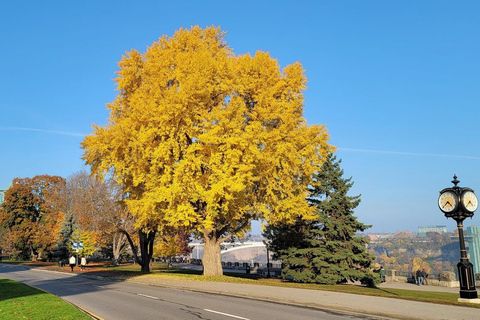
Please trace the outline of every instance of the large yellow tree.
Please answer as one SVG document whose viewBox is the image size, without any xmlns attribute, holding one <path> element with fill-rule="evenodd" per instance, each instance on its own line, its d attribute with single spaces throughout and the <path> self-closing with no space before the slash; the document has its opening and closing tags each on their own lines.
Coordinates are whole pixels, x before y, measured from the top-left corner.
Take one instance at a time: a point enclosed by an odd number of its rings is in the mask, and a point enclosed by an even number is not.
<svg viewBox="0 0 480 320">
<path fill-rule="evenodd" d="M 145 235 L 149 235 L 163 225 L 188 227 L 204 240 L 204 275 L 222 275 L 220 244 L 234 235 L 240 235 L 249 230 L 252 219 L 266 219 L 269 223 L 294 221 L 299 216 L 306 218 L 313 217 L 312 210 L 305 200 L 312 173 L 320 167 L 329 151 L 334 151 L 328 143 L 328 135 L 324 126 L 307 124 L 303 116 L 303 93 L 307 79 L 300 63 L 294 63 L 281 70 L 277 61 L 264 51 L 254 54 L 235 55 L 218 27 L 179 29 L 172 37 L 164 36 L 154 43 L 142 54 L 135 50 L 128 52 L 119 63 L 117 82 L 119 93 L 115 101 L 108 105 L 110 112 L 109 124 L 104 127 L 94 126 L 94 132 L 83 140 L 84 158 L 95 175 L 102 176 L 112 173 L 128 195 L 126 205 L 136 219 L 136 227 Z"/>
</svg>

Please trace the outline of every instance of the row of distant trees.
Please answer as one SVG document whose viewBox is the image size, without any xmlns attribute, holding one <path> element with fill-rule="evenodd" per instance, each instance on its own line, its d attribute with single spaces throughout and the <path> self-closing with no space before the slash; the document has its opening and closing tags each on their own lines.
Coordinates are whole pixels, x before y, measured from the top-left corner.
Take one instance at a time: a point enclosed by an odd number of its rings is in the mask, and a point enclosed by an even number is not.
<svg viewBox="0 0 480 320">
<path fill-rule="evenodd" d="M 0 247 L 5 255 L 7 253 L 17 259 L 28 260 L 61 260 L 66 258 L 73 252 L 89 256 L 97 252 L 103 256 L 111 258 L 115 265 L 130 242 L 131 250 L 136 256 L 138 245 L 138 239 L 132 236 L 135 232 L 133 217 L 127 211 L 122 202 L 122 195 L 117 184 L 111 180 L 103 182 L 92 177 L 85 171 L 81 171 L 65 179 L 59 176 L 39 175 L 32 178 L 16 178 L 5 194 L 4 202 L 0 206 Z M 177 230 L 169 234 L 163 234 L 158 238 L 154 248 L 156 256 L 166 257 L 189 253 L 188 240 L 188 235 Z M 82 247 L 76 251 L 73 243 L 81 243 Z"/>
</svg>

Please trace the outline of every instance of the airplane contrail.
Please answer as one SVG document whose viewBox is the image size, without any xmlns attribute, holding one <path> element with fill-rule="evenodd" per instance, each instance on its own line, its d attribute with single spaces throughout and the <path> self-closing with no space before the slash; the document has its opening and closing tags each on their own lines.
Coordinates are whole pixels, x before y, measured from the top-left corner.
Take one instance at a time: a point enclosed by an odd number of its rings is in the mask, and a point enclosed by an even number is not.
<svg viewBox="0 0 480 320">
<path fill-rule="evenodd" d="M 428 153 L 417 153 L 409 152 L 389 151 L 375 150 L 365 149 L 343 148 L 339 147 L 338 150 L 343 151 L 352 151 L 356 152 L 373 153 L 390 154 L 403 155 L 420 156 L 439 157 L 443 157 L 458 158 L 467 159 L 480 160 L 480 157 L 471 156 L 455 155 L 442 154 Z"/>
<path fill-rule="evenodd" d="M 422 156 L 433 157 L 441 157 L 458 158 L 465 159 L 480 160 L 480 157 L 459 155 L 440 154 L 430 153 L 422 153 L 406 152 L 394 151 L 376 150 L 368 149 L 348 148 L 338 147 L 337 150 L 342 151 L 348 151 L 368 153 L 392 154 L 399 155 Z M 32 131 L 41 132 L 71 136 L 84 137 L 86 134 L 79 133 L 60 131 L 40 129 L 35 128 L 15 127 L 0 127 L 0 130 L 9 131 Z"/>
<path fill-rule="evenodd" d="M 85 135 L 86 134 L 79 133 L 60 131 L 49 130 L 33 128 L 17 127 L 0 127 L 0 130 L 7 131 L 30 131 L 43 132 L 53 134 L 57 134 L 69 136 L 73 136 L 84 137 Z"/>
</svg>

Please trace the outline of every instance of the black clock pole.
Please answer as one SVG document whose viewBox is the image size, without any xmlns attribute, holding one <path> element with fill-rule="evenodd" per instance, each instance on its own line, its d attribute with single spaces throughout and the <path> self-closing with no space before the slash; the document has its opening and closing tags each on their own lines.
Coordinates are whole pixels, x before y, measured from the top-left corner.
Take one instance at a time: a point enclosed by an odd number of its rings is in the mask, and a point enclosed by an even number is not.
<svg viewBox="0 0 480 320">
<path fill-rule="evenodd" d="M 478 295 L 475 286 L 475 279 L 473 269 L 473 264 L 468 259 L 465 244 L 463 226 L 463 221 L 468 217 L 472 217 L 474 209 L 471 212 L 463 202 L 463 194 L 470 191 L 473 195 L 473 190 L 469 188 L 462 188 L 458 186 L 459 182 L 455 174 L 452 182 L 455 187 L 443 189 L 440 193 L 440 200 L 443 193 L 450 192 L 456 197 L 455 206 L 452 210 L 446 211 L 441 209 L 446 207 L 439 204 L 440 208 L 445 214 L 447 218 L 451 217 L 457 222 L 457 226 L 460 246 L 460 261 L 457 265 L 460 287 L 460 299 L 477 299 Z"/>
<path fill-rule="evenodd" d="M 458 272 L 460 285 L 460 298 L 467 299 L 474 299 L 478 298 L 477 292 L 475 286 L 475 280 L 473 268 L 473 264 L 468 259 L 466 250 L 465 245 L 463 227 L 463 220 L 456 220 L 457 222 L 458 236 L 459 234 L 460 250 L 461 256 L 460 261 L 457 265 Z"/>
</svg>

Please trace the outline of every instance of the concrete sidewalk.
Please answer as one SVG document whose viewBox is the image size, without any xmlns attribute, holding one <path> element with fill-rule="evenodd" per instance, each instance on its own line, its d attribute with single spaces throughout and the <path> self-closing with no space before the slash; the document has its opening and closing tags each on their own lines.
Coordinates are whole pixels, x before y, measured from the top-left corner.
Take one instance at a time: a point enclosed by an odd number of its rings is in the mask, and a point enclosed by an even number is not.
<svg viewBox="0 0 480 320">
<path fill-rule="evenodd" d="M 269 286 L 214 282 L 193 281 L 176 279 L 163 279 L 159 277 L 151 277 L 145 278 L 139 277 L 134 279 L 128 280 L 137 283 L 193 291 L 234 296 L 313 308 L 350 314 L 374 316 L 383 319 L 443 319 L 447 320 L 458 319 L 480 319 L 480 309 L 467 307 L 453 306 L 404 300 L 334 292 Z M 458 288 L 448 288 L 411 285 L 412 289 L 417 290 L 443 291 L 450 292 L 458 292 Z M 411 284 L 396 283 L 385 283 L 379 287 L 404 289 Z"/>
<path fill-rule="evenodd" d="M 419 286 L 415 284 L 403 282 L 387 282 L 379 285 L 380 288 L 389 288 L 409 290 L 421 291 L 444 292 L 459 293 L 460 288 L 458 287 L 445 287 L 439 286 L 423 285 Z"/>
</svg>

